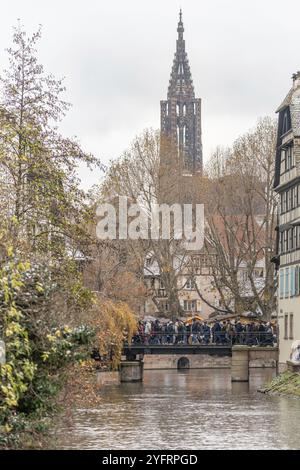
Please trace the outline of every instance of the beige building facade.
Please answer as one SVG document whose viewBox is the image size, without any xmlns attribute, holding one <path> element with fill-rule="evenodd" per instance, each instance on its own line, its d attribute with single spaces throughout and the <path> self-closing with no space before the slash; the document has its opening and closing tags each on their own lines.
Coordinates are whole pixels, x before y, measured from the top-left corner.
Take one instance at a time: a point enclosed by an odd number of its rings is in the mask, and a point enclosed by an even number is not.
<svg viewBox="0 0 300 470">
<path fill-rule="evenodd" d="M 300 340 L 300 71 L 293 76 L 293 85 L 285 99 L 278 109 L 279 116 L 278 121 L 278 131 L 274 188 L 279 197 L 278 249 L 278 311 L 279 333 L 279 360 L 282 370 L 290 357 L 291 347 L 294 340 Z"/>
</svg>

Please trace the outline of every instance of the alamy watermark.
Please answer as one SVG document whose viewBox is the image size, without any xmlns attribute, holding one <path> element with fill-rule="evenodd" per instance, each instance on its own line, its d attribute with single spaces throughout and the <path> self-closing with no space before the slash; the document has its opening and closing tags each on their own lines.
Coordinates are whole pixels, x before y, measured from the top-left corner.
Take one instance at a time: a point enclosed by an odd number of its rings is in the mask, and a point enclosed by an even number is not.
<svg viewBox="0 0 300 470">
<path fill-rule="evenodd" d="M 104 203 L 99 205 L 96 210 L 96 214 L 100 219 L 97 224 L 96 233 L 98 238 L 104 240 L 128 240 L 126 239 L 136 240 L 140 239 L 147 240 L 182 240 L 186 250 L 199 250 L 203 247 L 204 239 L 204 204 L 183 204 L 175 203 L 171 205 L 165 204 L 153 204 L 150 211 L 145 210 L 143 206 L 137 203 L 128 203 L 128 198 L 120 195 L 118 204 Z"/>
</svg>

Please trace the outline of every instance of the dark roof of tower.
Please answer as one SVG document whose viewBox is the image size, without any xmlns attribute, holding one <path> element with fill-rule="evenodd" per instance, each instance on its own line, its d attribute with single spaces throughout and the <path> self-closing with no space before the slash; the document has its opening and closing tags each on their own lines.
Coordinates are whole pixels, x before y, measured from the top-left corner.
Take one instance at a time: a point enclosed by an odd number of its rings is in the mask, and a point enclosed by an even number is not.
<svg viewBox="0 0 300 470">
<path fill-rule="evenodd" d="M 292 96 L 293 94 L 293 89 L 292 87 L 283 101 L 280 105 L 276 110 L 276 113 L 280 112 L 282 110 L 288 106 L 290 105 Z"/>
<path fill-rule="evenodd" d="M 194 90 L 188 58 L 185 49 L 185 41 L 183 38 L 184 28 L 182 20 L 182 12 L 180 9 L 178 26 L 177 28 L 178 36 L 176 44 L 176 50 L 174 58 L 168 90 L 168 99 L 176 96 L 183 97 L 194 98 Z"/>
</svg>

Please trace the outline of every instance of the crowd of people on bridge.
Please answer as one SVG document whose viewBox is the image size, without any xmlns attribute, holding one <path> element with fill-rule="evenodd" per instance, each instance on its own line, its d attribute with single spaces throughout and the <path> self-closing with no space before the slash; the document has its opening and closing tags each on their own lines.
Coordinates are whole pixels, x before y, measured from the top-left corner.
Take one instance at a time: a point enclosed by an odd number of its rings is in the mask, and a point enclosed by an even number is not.
<svg viewBox="0 0 300 470">
<path fill-rule="evenodd" d="M 230 345 L 239 344 L 251 346 L 259 345 L 260 346 L 273 346 L 277 341 L 277 337 L 276 326 L 269 322 L 259 321 L 251 321 L 229 320 L 209 322 L 200 320 L 194 318 L 190 321 L 178 320 L 174 321 L 148 320 L 143 320 L 139 321 L 137 333 L 132 337 L 132 344 L 161 345 L 188 344 L 193 345 L 199 344 L 206 345 L 212 344 L 221 345 Z"/>
</svg>

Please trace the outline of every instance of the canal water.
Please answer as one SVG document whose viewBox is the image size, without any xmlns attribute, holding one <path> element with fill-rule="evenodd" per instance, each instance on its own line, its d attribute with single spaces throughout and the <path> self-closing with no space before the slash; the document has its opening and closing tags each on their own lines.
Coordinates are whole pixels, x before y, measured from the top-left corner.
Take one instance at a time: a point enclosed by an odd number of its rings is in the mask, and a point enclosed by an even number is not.
<svg viewBox="0 0 300 470">
<path fill-rule="evenodd" d="M 258 388 L 273 377 L 274 371 L 270 369 L 256 369 L 251 371 L 250 384 L 240 383 L 231 384 L 230 370 L 190 370 L 186 371 L 166 370 L 144 371 L 144 383 L 117 384 L 104 386 L 101 392 L 102 402 L 96 409 L 78 409 L 71 424 L 60 426 L 56 433 L 59 449 L 153 449 L 157 450 L 170 449 L 300 449 L 300 399 L 266 396 L 257 392 Z"/>
</svg>

